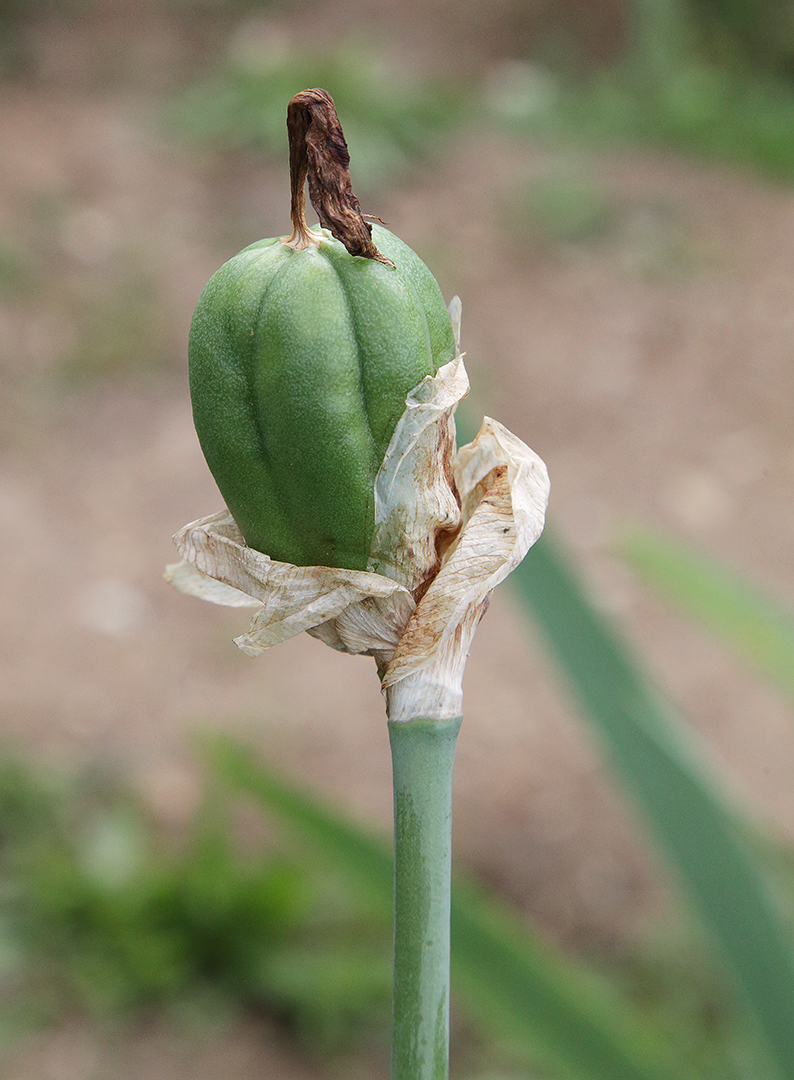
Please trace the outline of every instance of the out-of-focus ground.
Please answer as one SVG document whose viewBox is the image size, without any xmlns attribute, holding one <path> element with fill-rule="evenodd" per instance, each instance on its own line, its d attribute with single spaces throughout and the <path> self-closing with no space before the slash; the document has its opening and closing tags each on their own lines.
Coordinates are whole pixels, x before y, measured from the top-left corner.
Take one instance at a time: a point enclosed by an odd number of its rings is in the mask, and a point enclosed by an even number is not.
<svg viewBox="0 0 794 1080">
<path fill-rule="evenodd" d="M 192 429 L 186 377 L 186 338 L 193 305 L 210 274 L 247 241 L 288 231 L 288 165 L 190 148 L 159 123 L 158 97 L 222 50 L 228 31 L 151 14 L 137 18 L 110 10 L 82 20 L 52 14 L 25 29 L 28 70 L 0 94 L 0 234 L 38 276 L 13 282 L 0 297 L 0 737 L 6 746 L 59 767 L 99 759 L 117 763 L 163 820 L 179 825 L 193 811 L 199 783 L 190 740 L 197 731 L 222 728 L 249 739 L 269 761 L 384 831 L 390 822 L 390 765 L 382 700 L 371 661 L 341 657 L 305 635 L 252 662 L 231 644 L 248 617 L 179 596 L 160 580 L 178 527 L 221 506 Z M 440 161 L 380 190 L 374 211 L 426 258 L 447 295 L 463 297 L 463 338 L 476 406 L 502 420 L 545 458 L 553 481 L 549 521 L 654 677 L 707 742 L 738 796 L 794 839 L 794 727 L 781 700 L 717 646 L 645 595 L 609 549 L 614 530 L 625 518 L 643 521 L 710 550 L 789 602 L 794 598 L 794 409 L 791 390 L 794 341 L 794 192 L 751 176 L 658 153 L 565 151 L 495 131 L 463 130 Z M 456 779 L 455 856 L 558 940 L 601 950 L 632 937 L 663 905 L 668 888 L 598 754 L 507 588 L 502 587 L 480 629 L 468 664 Z M 200 1047 L 153 1029 L 117 1041 L 70 1024 L 26 1043 L 0 1067 L 7 1080 L 87 1080 L 91 1077 L 318 1077 L 330 1074 L 252 1024 Z M 407 64 L 497 63 L 509 34 L 508 11 L 456 22 L 454 6 L 396 5 L 375 17 L 363 2 L 279 15 L 274 32 L 305 33 L 308 45 L 364 27 Z M 606 225 L 593 236 L 531 239 L 514 225 L 512 206 L 527 186 L 573 175 L 610 208 Z"/>
</svg>

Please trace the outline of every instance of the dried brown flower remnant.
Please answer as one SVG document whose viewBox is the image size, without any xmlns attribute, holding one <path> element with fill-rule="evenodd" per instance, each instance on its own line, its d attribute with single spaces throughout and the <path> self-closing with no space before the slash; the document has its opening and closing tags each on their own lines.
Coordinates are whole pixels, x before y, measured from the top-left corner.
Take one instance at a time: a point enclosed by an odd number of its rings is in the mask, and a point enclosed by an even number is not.
<svg viewBox="0 0 794 1080">
<path fill-rule="evenodd" d="M 287 111 L 287 124 L 290 154 L 292 234 L 287 243 L 299 249 L 318 242 L 318 237 L 309 231 L 305 219 L 304 184 L 308 178 L 309 197 L 323 227 L 328 229 L 334 237 L 342 242 L 349 253 L 391 265 L 391 261 L 379 252 L 372 240 L 372 230 L 362 214 L 359 202 L 352 190 L 349 169 L 350 160 L 346 140 L 331 96 L 322 88 L 303 90 L 290 101 Z"/>
</svg>

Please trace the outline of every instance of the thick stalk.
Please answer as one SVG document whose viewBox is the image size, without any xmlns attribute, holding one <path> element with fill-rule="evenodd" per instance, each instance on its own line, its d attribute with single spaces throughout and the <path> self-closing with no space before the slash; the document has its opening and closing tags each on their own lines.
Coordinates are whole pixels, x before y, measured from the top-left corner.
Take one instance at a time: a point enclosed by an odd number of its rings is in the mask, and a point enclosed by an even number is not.
<svg viewBox="0 0 794 1080">
<path fill-rule="evenodd" d="M 449 954 L 452 783 L 454 751 L 461 718 L 438 721 L 420 718 L 389 724 L 394 786 L 395 885 L 392 1080 L 447 1080 L 449 1036 Z"/>
</svg>

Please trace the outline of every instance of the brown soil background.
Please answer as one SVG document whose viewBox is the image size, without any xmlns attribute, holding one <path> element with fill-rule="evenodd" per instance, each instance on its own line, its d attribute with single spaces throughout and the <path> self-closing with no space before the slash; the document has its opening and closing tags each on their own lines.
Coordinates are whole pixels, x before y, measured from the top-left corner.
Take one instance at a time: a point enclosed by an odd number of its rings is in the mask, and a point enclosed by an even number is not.
<svg viewBox="0 0 794 1080">
<path fill-rule="evenodd" d="M 287 231 L 287 167 L 190 150 L 162 133 L 155 119 L 157 96 L 201 69 L 223 46 L 229 28 L 141 12 L 135 19 L 108 5 L 79 18 L 43 16 L 23 30 L 28 69 L 0 94 L 0 230 L 16 247 L 33 251 L 47 269 L 36 293 L 0 301 L 0 736 L 6 746 L 59 768 L 100 760 L 121 770 L 165 821 L 180 825 L 195 807 L 201 780 L 189 746 L 194 732 L 224 728 L 252 741 L 265 758 L 374 826 L 390 827 L 390 771 L 383 705 L 370 661 L 342 657 L 304 636 L 253 662 L 232 646 L 247 617 L 183 598 L 160 581 L 176 528 L 221 506 L 192 430 L 184 348 L 193 305 L 211 273 L 246 242 Z M 639 520 L 709 550 L 788 602 L 794 600 L 794 423 L 791 388 L 794 333 L 794 193 L 751 176 L 658 153 L 584 154 L 477 132 L 462 135 L 438 162 L 381 194 L 377 212 L 430 263 L 446 295 L 461 294 L 467 363 L 477 404 L 527 440 L 547 461 L 553 482 L 549 520 L 651 674 L 708 745 L 718 772 L 747 806 L 794 839 L 794 723 L 783 700 L 723 650 L 644 593 L 610 549 L 622 520 Z M 577 948 L 617 949 L 662 912 L 669 886 L 589 732 L 569 703 L 530 628 L 503 588 L 480 629 L 469 662 L 456 777 L 456 859 L 515 902 L 553 938 Z M 88 1080 L 95 1077 L 323 1077 L 333 1073 L 299 1055 L 269 1029 L 243 1025 L 201 1044 L 158 1027 L 124 1037 L 99 1034 L 77 1022 L 29 1041 L 0 1066 L 6 1080 Z M 364 28 L 407 64 L 470 65 L 474 77 L 505 56 L 516 19 L 511 6 L 394 5 L 388 18 L 362 1 L 339 10 L 328 4 L 272 18 L 265 29 L 315 46 Z M 577 169 L 615 208 L 608 230 L 585 243 L 524 242 L 509 228 L 509 201 L 536 177 Z M 77 343 L 103 349 L 116 330 L 113 300 L 129 286 L 138 298 L 145 354 L 99 378 L 63 381 Z M 344 1076 L 368 1075 L 365 1065 L 345 1063 Z"/>
</svg>

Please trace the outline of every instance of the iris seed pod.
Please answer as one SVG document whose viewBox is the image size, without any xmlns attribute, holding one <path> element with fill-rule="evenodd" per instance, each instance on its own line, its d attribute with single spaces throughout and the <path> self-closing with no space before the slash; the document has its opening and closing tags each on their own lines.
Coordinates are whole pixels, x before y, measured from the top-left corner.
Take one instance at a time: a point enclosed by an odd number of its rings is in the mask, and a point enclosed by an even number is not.
<svg viewBox="0 0 794 1080">
<path fill-rule="evenodd" d="M 205 458 L 230 511 L 249 546 L 280 562 L 366 570 L 373 537 L 375 479 L 411 390 L 457 355 L 453 328 L 437 282 L 417 254 L 384 227 L 367 223 L 349 186 L 347 150 L 330 97 L 316 89 L 292 99 L 288 121 L 291 145 L 293 237 L 258 241 L 230 260 L 213 276 L 201 296 L 193 318 L 189 342 L 190 384 L 195 426 Z M 303 213 L 303 184 L 308 170 L 310 196 L 326 229 L 309 232 Z"/>
</svg>

